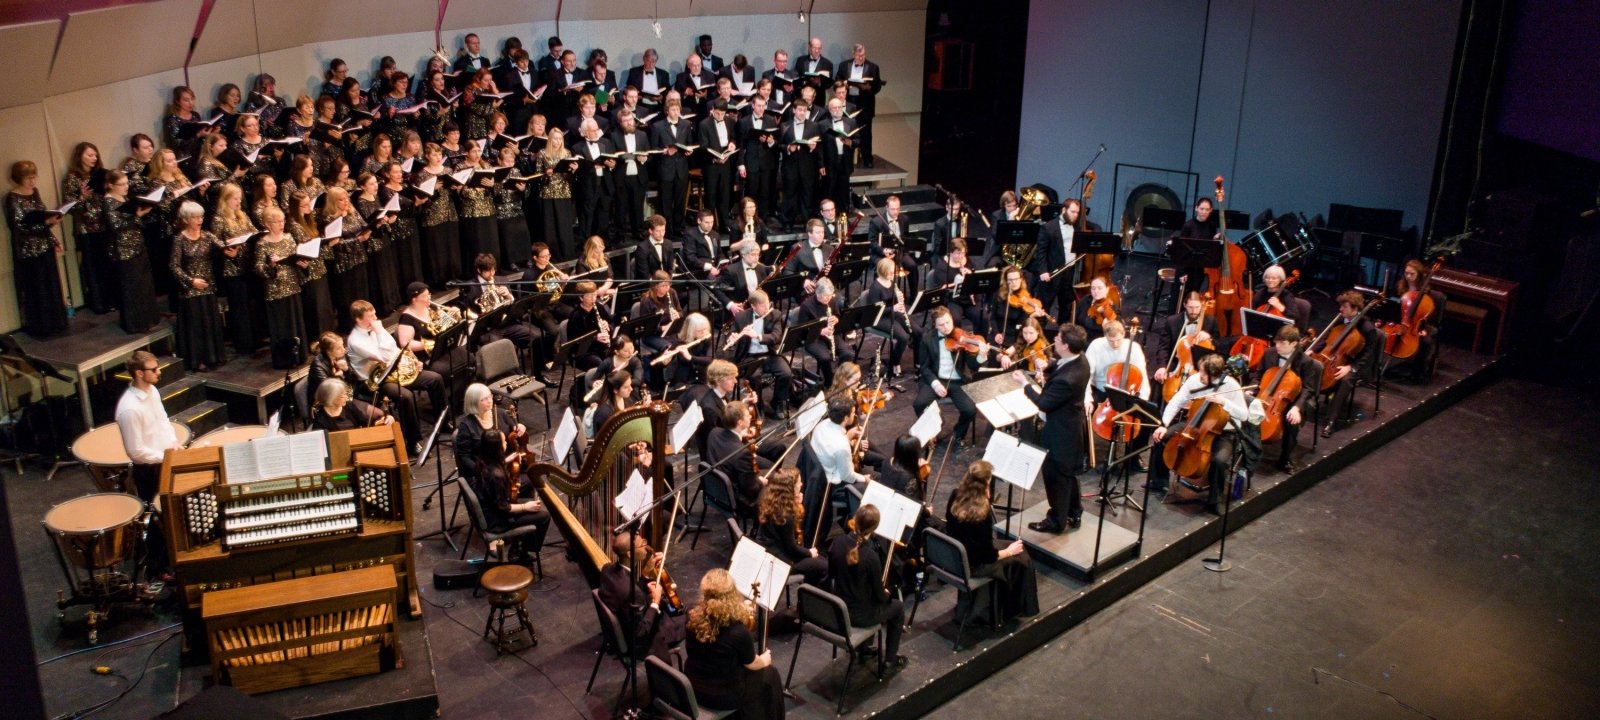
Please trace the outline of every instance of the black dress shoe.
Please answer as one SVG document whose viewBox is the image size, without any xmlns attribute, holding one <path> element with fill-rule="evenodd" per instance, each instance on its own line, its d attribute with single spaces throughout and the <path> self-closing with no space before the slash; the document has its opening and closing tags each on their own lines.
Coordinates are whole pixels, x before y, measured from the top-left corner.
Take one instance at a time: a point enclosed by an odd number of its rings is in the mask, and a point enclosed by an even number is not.
<svg viewBox="0 0 1600 720">
<path fill-rule="evenodd" d="M 874 163 L 872 159 L 868 158 L 862 162 L 862 166 L 866 168 L 874 168 Z"/>
<path fill-rule="evenodd" d="M 1064 528 L 1054 522 L 1049 520 L 1033 522 L 1028 524 L 1028 528 L 1036 532 L 1048 534 L 1060 534 Z"/>
<path fill-rule="evenodd" d="M 1300 468 L 1298 464 L 1292 461 L 1278 463 L 1278 470 L 1287 475 L 1297 472 Z"/>
<path fill-rule="evenodd" d="M 1080 515 L 1069 519 L 1066 526 L 1071 529 L 1078 529 L 1081 525 L 1082 519 Z"/>
<path fill-rule="evenodd" d="M 1325 425 L 1321 430 L 1321 437 L 1326 438 L 1331 438 L 1335 431 L 1335 423 L 1331 421 Z"/>
</svg>

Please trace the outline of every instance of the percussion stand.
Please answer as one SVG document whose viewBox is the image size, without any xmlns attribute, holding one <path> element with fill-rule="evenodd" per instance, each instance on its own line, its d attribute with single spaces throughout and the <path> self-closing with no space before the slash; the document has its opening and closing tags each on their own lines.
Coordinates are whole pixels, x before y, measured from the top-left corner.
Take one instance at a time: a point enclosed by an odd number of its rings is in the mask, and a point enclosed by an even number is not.
<svg viewBox="0 0 1600 720">
<path fill-rule="evenodd" d="M 0 364 L 0 410 L 4 411 L 0 418 L 0 424 L 4 424 L 8 441 L 5 448 L 0 449 L 0 462 L 14 463 L 17 474 L 21 476 L 23 472 L 23 461 L 37 458 L 36 454 L 24 452 L 16 449 L 18 445 L 16 435 L 17 419 L 11 406 L 7 369 Z"/>
<path fill-rule="evenodd" d="M 454 519 L 447 521 L 444 500 L 447 483 L 454 481 L 459 475 L 459 468 L 455 468 L 448 476 L 442 470 L 442 452 L 436 452 L 441 441 L 440 433 L 448 412 L 441 412 L 415 464 L 418 467 L 426 464 L 429 454 L 433 455 L 436 477 L 435 486 L 424 499 L 423 507 L 424 511 L 428 510 L 435 494 L 439 496 L 438 510 L 440 523 L 438 530 L 414 537 L 417 541 L 442 535 L 452 550 L 460 550 L 453 538 L 453 533 L 457 528 L 449 523 Z M 458 495 L 457 502 L 461 501 Z"/>
</svg>

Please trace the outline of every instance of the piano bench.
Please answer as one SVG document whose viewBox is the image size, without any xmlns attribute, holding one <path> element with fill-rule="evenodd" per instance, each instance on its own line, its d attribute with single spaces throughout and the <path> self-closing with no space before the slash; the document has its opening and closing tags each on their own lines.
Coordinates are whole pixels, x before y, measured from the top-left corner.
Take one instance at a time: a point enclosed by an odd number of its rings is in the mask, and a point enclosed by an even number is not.
<svg viewBox="0 0 1600 720">
<path fill-rule="evenodd" d="M 1444 319 L 1458 319 L 1472 324 L 1474 328 L 1473 340 L 1470 348 L 1472 352 L 1476 353 L 1480 344 L 1484 325 L 1489 313 L 1488 309 L 1477 306 L 1448 301 L 1444 305 Z"/>
</svg>

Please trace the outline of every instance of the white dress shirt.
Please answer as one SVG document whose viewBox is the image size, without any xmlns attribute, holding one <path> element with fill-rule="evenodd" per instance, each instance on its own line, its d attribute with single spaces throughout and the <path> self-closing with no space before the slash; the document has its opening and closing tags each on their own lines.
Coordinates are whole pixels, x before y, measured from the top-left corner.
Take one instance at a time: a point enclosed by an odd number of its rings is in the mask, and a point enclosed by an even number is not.
<svg viewBox="0 0 1600 720">
<path fill-rule="evenodd" d="M 640 89 L 643 94 L 652 95 L 659 94 L 660 91 L 656 73 L 653 71 L 642 71 L 642 78 L 641 82 L 642 86 Z"/>
<path fill-rule="evenodd" d="M 812 449 L 816 455 L 830 485 L 835 485 L 865 481 L 865 476 L 855 472 L 851 451 L 850 442 L 844 428 L 826 417 L 813 429 L 810 441 Z"/>
<path fill-rule="evenodd" d="M 1188 378 L 1165 407 L 1162 417 L 1162 424 L 1170 428 L 1179 411 L 1186 407 L 1194 395 L 1201 395 L 1221 404 L 1230 415 L 1229 429 L 1237 429 L 1239 423 L 1248 421 L 1251 415 L 1249 407 L 1239 384 L 1231 377 L 1226 377 L 1218 386 L 1210 387 L 1203 384 L 1199 372 Z"/>
<path fill-rule="evenodd" d="M 728 141 L 727 128 L 725 122 L 713 122 L 718 144 L 716 149 L 721 152 L 728 146 Z"/>
<path fill-rule="evenodd" d="M 594 167 L 594 173 L 596 177 L 602 177 L 604 173 L 604 168 L 600 163 L 598 159 L 601 153 L 601 151 L 596 141 L 587 141 L 587 146 L 589 150 L 589 159 L 595 160 Z"/>
<path fill-rule="evenodd" d="M 350 366 L 362 380 L 368 380 L 372 362 L 376 360 L 388 363 L 399 355 L 399 347 L 393 336 L 379 324 L 375 329 L 355 328 L 347 338 L 348 360 Z"/>
<path fill-rule="evenodd" d="M 758 315 L 754 317 L 751 325 L 754 336 L 750 341 L 749 350 L 750 354 L 764 354 L 770 349 L 759 340 L 764 331 L 764 318 Z"/>
<path fill-rule="evenodd" d="M 162 463 L 165 449 L 178 447 L 176 435 L 162 402 L 159 390 L 153 387 L 146 391 L 142 391 L 130 385 L 119 400 L 115 412 L 115 417 L 127 456 L 136 464 L 152 465 Z"/>
<path fill-rule="evenodd" d="M 626 157 L 626 167 L 625 174 L 629 176 L 633 176 L 638 174 L 638 166 L 634 155 L 638 150 L 636 143 L 637 136 L 632 133 L 624 134 L 624 150 L 629 153 Z"/>
</svg>

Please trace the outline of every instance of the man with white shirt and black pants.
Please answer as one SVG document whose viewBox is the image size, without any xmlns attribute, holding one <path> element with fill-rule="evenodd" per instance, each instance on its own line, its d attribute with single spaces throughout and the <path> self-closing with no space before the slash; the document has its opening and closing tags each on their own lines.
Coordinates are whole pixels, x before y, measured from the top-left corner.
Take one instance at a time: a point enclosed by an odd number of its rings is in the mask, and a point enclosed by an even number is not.
<svg viewBox="0 0 1600 720">
<path fill-rule="evenodd" d="M 465 36 L 462 52 L 455 61 L 452 68 L 453 72 L 462 73 L 468 78 L 481 69 L 489 69 L 491 65 L 490 60 L 480 54 L 480 40 L 477 34 L 471 32 Z"/>
<path fill-rule="evenodd" d="M 719 158 L 708 153 L 703 170 L 705 206 L 711 208 L 718 219 L 728 217 L 732 206 L 733 166 L 733 156 Z M 727 116 L 727 102 L 719 98 L 710 103 L 709 116 L 702 120 L 698 127 L 698 143 L 705 151 L 730 152 L 737 150 L 734 124 Z"/>
<path fill-rule="evenodd" d="M 400 349 L 393 335 L 386 330 L 373 305 L 365 300 L 356 300 L 351 305 L 350 311 L 355 325 L 346 341 L 348 365 L 364 383 L 371 383 L 371 374 L 380 361 L 386 370 L 399 357 Z M 379 392 L 394 402 L 407 441 L 411 443 L 414 453 L 420 451 L 421 431 L 415 393 L 426 392 L 436 415 L 445 414 L 448 422 L 449 412 L 443 376 L 436 372 L 422 368 L 411 384 L 403 387 L 391 378 L 379 386 Z"/>
<path fill-rule="evenodd" d="M 160 470 L 166 449 L 181 449 L 155 384 L 159 380 L 161 371 L 156 357 L 148 351 L 140 350 L 133 353 L 127 365 L 133 380 L 118 402 L 115 417 L 126 453 L 131 461 L 132 482 L 139 498 L 152 506 L 159 489 Z M 166 569 L 168 556 L 164 535 L 158 528 L 148 534 L 148 553 L 147 568 L 153 575 Z"/>
<path fill-rule="evenodd" d="M 1076 273 L 1075 268 L 1065 268 L 1076 259 L 1071 247 L 1077 231 L 1096 231 L 1100 228 L 1081 222 L 1081 205 L 1076 198 L 1069 198 L 1063 204 L 1059 217 L 1042 226 L 1031 269 L 1039 279 L 1036 295 L 1048 310 L 1054 303 L 1057 318 L 1071 318 L 1076 294 L 1072 279 Z"/>
<path fill-rule="evenodd" d="M 677 145 L 695 145 L 696 133 L 689 120 L 682 118 L 682 101 L 673 95 L 664 101 L 664 117 L 648 127 L 652 146 L 662 150 L 662 154 L 653 164 L 657 170 L 658 192 L 657 201 L 661 214 L 669 220 L 669 227 L 681 227 L 684 222 L 684 200 L 687 187 L 689 168 L 688 155 Z"/>
<path fill-rule="evenodd" d="M 602 136 L 601 128 L 595 119 L 589 118 L 581 121 L 579 128 L 582 137 L 569 148 L 572 154 L 590 161 L 580 164 L 573 180 L 574 197 L 578 212 L 578 237 L 584 238 L 605 231 L 609 222 L 612 201 L 614 193 L 614 179 L 610 171 L 617 166 L 615 159 L 599 157 L 614 152 L 611 142 Z"/>
<path fill-rule="evenodd" d="M 947 349 L 944 340 L 956 330 L 951 312 L 942 305 L 931 310 L 936 332 L 922 334 L 917 355 L 920 385 L 914 404 L 914 415 L 919 416 L 940 398 L 950 398 L 958 411 L 958 419 L 949 438 L 958 450 L 968 446 L 965 436 L 977 413 L 976 405 L 964 389 L 965 384 L 989 353 L 990 346 L 979 337 L 973 337 L 978 346 L 976 351 Z"/>
<path fill-rule="evenodd" d="M 1234 457 L 1234 439 L 1242 424 L 1250 421 L 1250 407 L 1239 383 L 1225 372 L 1226 361 L 1220 353 L 1212 353 L 1198 361 L 1196 372 L 1187 379 L 1165 407 L 1162 416 L 1162 424 L 1154 430 L 1149 474 L 1147 484 L 1151 492 L 1166 493 L 1171 473 L 1164 460 L 1164 442 L 1173 432 L 1182 430 L 1182 424 L 1173 425 L 1193 399 L 1204 398 L 1223 407 L 1229 416 L 1226 431 L 1212 442 L 1211 458 L 1206 480 L 1209 487 L 1209 507 L 1216 508 L 1220 489 L 1226 486 L 1228 471 Z"/>
<path fill-rule="evenodd" d="M 827 482 L 827 501 L 823 504 L 826 512 L 832 515 L 833 508 L 846 505 L 846 487 L 868 481 L 870 477 L 854 470 L 853 449 L 862 432 L 860 423 L 846 430 L 856 412 L 855 401 L 847 395 L 841 395 L 829 400 L 826 417 L 813 429 L 809 439 L 810 447 Z M 809 526 L 815 509 L 816 502 L 809 502 L 806 509 Z M 822 521 L 823 535 L 828 530 L 828 521 Z M 813 493 L 807 492 L 808 499 L 816 497 Z M 806 527 L 808 535 L 811 527 Z"/>
<path fill-rule="evenodd" d="M 826 136 L 823 142 L 822 185 L 822 196 L 833 200 L 836 206 L 849 207 L 850 180 L 854 166 L 853 162 L 855 139 L 849 135 L 857 129 L 856 121 L 846 115 L 843 101 L 833 97 L 827 104 L 828 113 L 822 120 Z"/>
</svg>

